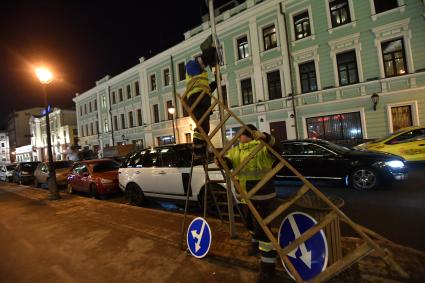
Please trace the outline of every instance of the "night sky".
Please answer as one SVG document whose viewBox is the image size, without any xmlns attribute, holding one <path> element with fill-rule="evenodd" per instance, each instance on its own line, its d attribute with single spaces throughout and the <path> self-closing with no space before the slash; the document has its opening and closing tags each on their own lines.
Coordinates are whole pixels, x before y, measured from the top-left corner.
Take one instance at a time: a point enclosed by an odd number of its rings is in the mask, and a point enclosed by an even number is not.
<svg viewBox="0 0 425 283">
<path fill-rule="evenodd" d="M 81 93 L 93 87 L 96 81 L 108 74 L 114 76 L 138 64 L 141 57 L 149 58 L 184 40 L 183 33 L 201 24 L 201 14 L 207 13 L 206 0 L 162 1 L 114 1 L 84 0 L 30 1 L 2 1 L 0 12 L 0 129 L 6 129 L 7 115 L 15 109 L 19 110 L 43 105 L 44 101 L 40 84 L 33 73 L 33 67 L 42 64 L 51 67 L 57 79 L 47 88 L 52 106 L 67 108 L 73 107 L 72 99 L 77 92 Z M 216 6 L 227 1 L 213 1 Z"/>
</svg>

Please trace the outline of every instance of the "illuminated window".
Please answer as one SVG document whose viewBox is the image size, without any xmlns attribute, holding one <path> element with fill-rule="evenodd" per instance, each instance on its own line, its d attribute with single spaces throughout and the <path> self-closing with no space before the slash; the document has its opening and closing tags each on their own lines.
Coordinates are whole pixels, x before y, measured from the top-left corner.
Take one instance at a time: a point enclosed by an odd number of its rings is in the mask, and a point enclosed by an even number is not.
<svg viewBox="0 0 425 283">
<path fill-rule="evenodd" d="M 407 74 L 407 68 L 404 48 L 404 44 L 402 39 L 397 39 L 395 40 L 389 41 L 381 43 L 382 53 L 384 66 L 385 76 L 389 77 Z"/>
<path fill-rule="evenodd" d="M 308 11 L 306 11 L 293 17 L 295 32 L 295 38 L 296 40 L 301 39 L 307 37 L 311 35 L 310 21 Z"/>
<path fill-rule="evenodd" d="M 263 29 L 263 36 L 264 50 L 268 50 L 276 47 L 277 45 L 276 30 L 274 24 Z"/>
</svg>

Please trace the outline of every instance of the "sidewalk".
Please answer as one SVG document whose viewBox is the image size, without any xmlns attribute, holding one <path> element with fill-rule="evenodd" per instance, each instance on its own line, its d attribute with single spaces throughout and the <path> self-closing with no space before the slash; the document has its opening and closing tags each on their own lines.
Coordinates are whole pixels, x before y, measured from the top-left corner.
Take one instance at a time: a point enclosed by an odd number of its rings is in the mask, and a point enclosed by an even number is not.
<svg viewBox="0 0 425 283">
<path fill-rule="evenodd" d="M 175 213 L 95 200 L 85 197 L 63 194 L 60 201 L 47 201 L 48 191 L 9 184 L 0 183 L 0 282 L 122 282 L 254 282 L 258 271 L 258 258 L 245 256 L 249 242 L 244 227 L 238 226 L 239 239 L 230 239 L 227 226 L 214 219 L 207 219 L 211 227 L 213 240 L 208 256 L 203 259 L 196 259 L 180 249 L 181 229 L 183 215 Z M 425 282 L 425 254 L 411 249 L 386 243 L 386 247 L 394 254 L 396 259 L 411 276 L 409 280 L 404 281 L 375 255 L 370 255 L 331 281 L 334 282 Z M 279 263 L 277 282 L 293 282 Z M 358 244 L 357 239 L 343 238 L 343 248 Z"/>
</svg>

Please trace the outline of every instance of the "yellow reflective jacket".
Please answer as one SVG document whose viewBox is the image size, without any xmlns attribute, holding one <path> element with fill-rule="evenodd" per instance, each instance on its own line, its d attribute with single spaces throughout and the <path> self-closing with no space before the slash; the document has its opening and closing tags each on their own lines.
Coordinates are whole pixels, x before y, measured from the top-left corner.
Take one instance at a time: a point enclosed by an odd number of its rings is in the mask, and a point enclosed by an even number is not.
<svg viewBox="0 0 425 283">
<path fill-rule="evenodd" d="M 266 147 L 263 147 L 245 166 L 236 177 L 238 180 L 242 190 L 249 192 L 262 177 L 273 168 L 273 164 L 275 160 L 274 156 L 269 153 Z M 233 169 L 237 168 L 250 154 L 261 141 L 253 140 L 247 143 L 241 143 L 229 150 L 225 157 L 231 161 Z M 275 197 L 276 195 L 272 182 L 269 182 L 252 197 L 253 200 L 266 200 Z M 244 203 L 244 199 L 240 200 Z"/>
<path fill-rule="evenodd" d="M 192 77 L 186 73 L 186 87 L 189 88 L 189 86 L 191 90 L 187 89 L 187 97 L 189 98 L 192 94 L 201 92 L 205 91 L 208 94 L 212 93 L 209 86 L 208 73 L 205 71 L 200 74 Z"/>
</svg>

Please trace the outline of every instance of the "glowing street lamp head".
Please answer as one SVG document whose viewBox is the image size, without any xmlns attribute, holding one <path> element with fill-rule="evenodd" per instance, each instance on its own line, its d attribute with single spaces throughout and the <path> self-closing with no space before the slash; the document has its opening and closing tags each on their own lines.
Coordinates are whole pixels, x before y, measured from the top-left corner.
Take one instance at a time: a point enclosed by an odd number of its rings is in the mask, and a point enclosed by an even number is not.
<svg viewBox="0 0 425 283">
<path fill-rule="evenodd" d="M 35 72 L 39 80 L 42 84 L 49 84 L 53 79 L 53 75 L 51 71 L 46 68 L 42 67 L 40 68 L 36 68 Z"/>
<path fill-rule="evenodd" d="M 174 107 L 170 107 L 169 106 L 168 111 L 171 115 L 174 115 L 175 111 L 175 108 Z"/>
</svg>

